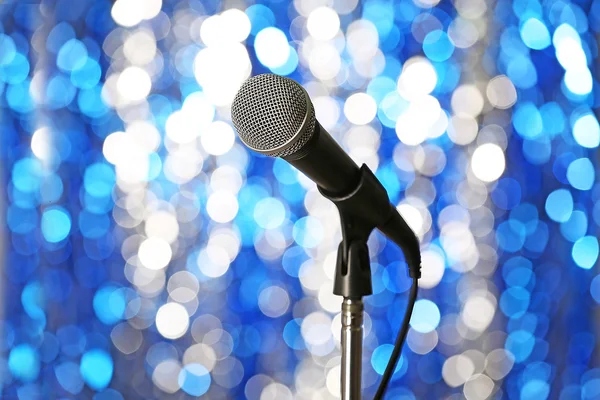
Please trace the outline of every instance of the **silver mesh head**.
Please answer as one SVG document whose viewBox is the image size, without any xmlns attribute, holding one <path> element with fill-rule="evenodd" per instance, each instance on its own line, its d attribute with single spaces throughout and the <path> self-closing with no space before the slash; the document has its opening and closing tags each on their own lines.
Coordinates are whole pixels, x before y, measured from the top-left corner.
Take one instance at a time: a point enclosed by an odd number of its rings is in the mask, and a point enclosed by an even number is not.
<svg viewBox="0 0 600 400">
<path fill-rule="evenodd" d="M 232 120 L 241 140 L 250 148 L 261 153 L 276 157 L 288 156 L 295 153 L 303 147 L 313 135 L 316 121 L 313 107 L 304 89 L 296 82 L 291 79 L 272 74 L 262 74 L 251 78 L 244 82 L 233 100 L 231 112 Z"/>
</svg>

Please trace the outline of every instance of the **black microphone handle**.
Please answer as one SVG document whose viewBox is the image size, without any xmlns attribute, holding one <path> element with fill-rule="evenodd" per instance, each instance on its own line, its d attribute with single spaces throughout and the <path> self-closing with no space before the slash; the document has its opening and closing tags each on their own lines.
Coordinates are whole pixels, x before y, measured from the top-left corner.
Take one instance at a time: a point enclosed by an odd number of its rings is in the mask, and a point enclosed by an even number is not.
<svg viewBox="0 0 600 400">
<path fill-rule="evenodd" d="M 333 194 L 341 196 L 354 190 L 358 184 L 360 179 L 360 170 L 358 166 L 321 125 L 317 122 L 315 125 L 315 132 L 309 141 L 297 152 L 289 156 L 282 158 L 286 161 L 302 172 L 312 180 L 320 187 Z"/>
<path fill-rule="evenodd" d="M 299 151 L 283 159 L 305 174 L 321 188 L 335 197 L 342 197 L 355 191 L 360 183 L 361 171 L 359 167 L 331 136 L 317 121 L 314 134 L 306 145 Z M 389 203 L 389 218 L 377 227 L 387 237 L 401 247 L 411 271 L 411 276 L 415 275 L 420 276 L 420 257 L 419 240 L 393 205 Z M 366 203 L 364 207 L 370 207 Z"/>
</svg>

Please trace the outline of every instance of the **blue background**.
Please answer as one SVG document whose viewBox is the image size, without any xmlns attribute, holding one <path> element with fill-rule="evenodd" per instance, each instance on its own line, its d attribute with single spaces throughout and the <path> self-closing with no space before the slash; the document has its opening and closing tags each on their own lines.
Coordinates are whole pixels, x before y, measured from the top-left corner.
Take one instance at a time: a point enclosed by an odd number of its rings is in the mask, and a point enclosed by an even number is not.
<svg viewBox="0 0 600 400">
<path fill-rule="evenodd" d="M 250 153 L 236 138 L 228 111 L 238 86 L 251 75 L 272 72 L 295 79 L 307 87 L 320 121 L 357 162 L 369 164 L 422 242 L 424 275 L 406 346 L 390 385 L 389 399 L 600 399 L 597 333 L 600 284 L 597 267 L 600 192 L 596 172 L 600 127 L 597 119 L 600 1 L 363 1 L 270 1 L 244 2 L 148 0 L 7 2 L 0 6 L 0 255 L 0 397 L 10 399 L 222 399 L 334 399 L 339 397 L 339 299 L 331 294 L 335 252 L 341 236 L 335 208 L 319 196 L 314 185 L 284 162 Z M 374 294 L 366 299 L 363 395 L 373 397 L 403 315 L 410 283 L 401 252 L 377 232 L 370 239 Z"/>
</svg>

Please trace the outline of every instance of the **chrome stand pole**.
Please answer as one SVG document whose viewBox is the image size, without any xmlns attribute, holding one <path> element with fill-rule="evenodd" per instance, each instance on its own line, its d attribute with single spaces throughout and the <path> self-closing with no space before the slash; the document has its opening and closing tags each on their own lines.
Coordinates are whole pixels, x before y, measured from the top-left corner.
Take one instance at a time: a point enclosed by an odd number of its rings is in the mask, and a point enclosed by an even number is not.
<svg viewBox="0 0 600 400">
<path fill-rule="evenodd" d="M 363 314 L 364 306 L 361 298 L 349 298 L 345 297 L 342 304 L 342 321 L 341 344 L 342 359 L 341 362 L 341 400 L 361 400 L 362 359 L 363 321 Z"/>
</svg>

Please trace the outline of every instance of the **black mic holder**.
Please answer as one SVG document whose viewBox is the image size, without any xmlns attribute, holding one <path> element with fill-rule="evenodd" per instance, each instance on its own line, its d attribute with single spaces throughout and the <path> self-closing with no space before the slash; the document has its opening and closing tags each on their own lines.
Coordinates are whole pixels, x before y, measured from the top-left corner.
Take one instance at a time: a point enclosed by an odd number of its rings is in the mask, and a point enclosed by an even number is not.
<svg viewBox="0 0 600 400">
<path fill-rule="evenodd" d="M 367 241 L 371 233 L 375 228 L 384 224 L 395 211 L 390 204 L 386 190 L 368 167 L 364 163 L 360 169 L 359 185 L 352 192 L 343 196 L 335 196 L 319 187 L 322 195 L 334 203 L 338 209 L 340 216 L 343 239 L 338 248 L 334 285 L 333 293 L 347 298 L 358 298 L 372 294 L 372 284 L 369 255 Z"/>
</svg>

